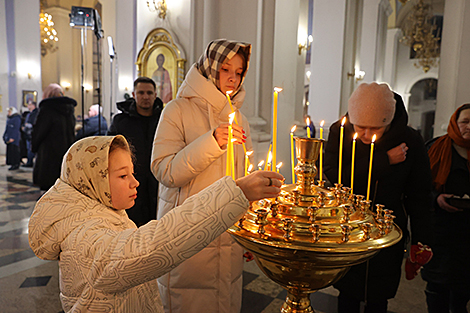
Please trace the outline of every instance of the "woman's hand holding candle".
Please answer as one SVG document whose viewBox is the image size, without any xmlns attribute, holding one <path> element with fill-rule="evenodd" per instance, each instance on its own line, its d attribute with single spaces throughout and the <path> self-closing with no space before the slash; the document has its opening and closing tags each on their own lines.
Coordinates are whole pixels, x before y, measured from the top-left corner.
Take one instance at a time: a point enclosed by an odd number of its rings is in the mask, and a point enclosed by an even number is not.
<svg viewBox="0 0 470 313">
<path fill-rule="evenodd" d="M 222 123 L 214 130 L 213 135 L 219 145 L 220 149 L 226 149 L 228 141 L 228 128 L 230 124 L 228 123 Z M 238 125 L 233 123 L 232 125 L 233 131 L 233 138 L 236 139 L 233 143 L 238 145 L 242 144 L 246 142 L 246 138 L 245 133 L 242 127 Z"/>
</svg>

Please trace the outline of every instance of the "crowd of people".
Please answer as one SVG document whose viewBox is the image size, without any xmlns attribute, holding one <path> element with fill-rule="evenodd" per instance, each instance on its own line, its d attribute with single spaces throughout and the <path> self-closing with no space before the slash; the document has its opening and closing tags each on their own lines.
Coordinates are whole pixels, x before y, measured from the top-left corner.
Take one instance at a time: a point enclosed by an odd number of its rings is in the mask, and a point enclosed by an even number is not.
<svg viewBox="0 0 470 313">
<path fill-rule="evenodd" d="M 44 91 L 39 105 L 31 101 L 23 119 L 15 108 L 10 108 L 3 138 L 7 148 L 6 161 L 12 171 L 18 169 L 22 163 L 21 142 L 27 147 L 25 167 L 33 167 L 33 182 L 46 193 L 37 203 L 29 223 L 29 243 L 36 255 L 43 259 L 60 261 L 60 297 L 65 312 L 106 309 L 118 312 L 240 312 L 242 288 L 243 250 L 225 231 L 249 208 L 249 201 L 278 196 L 283 179 L 280 174 L 268 171 L 258 171 L 244 177 L 245 149 L 252 150 L 248 120 L 240 111 L 245 98 L 244 80 L 250 64 L 251 44 L 217 39 L 210 43 L 199 59 L 190 69 L 176 95 L 164 108 L 154 80 L 144 77 L 135 79 L 132 97 L 116 105 L 121 112 L 114 116 L 109 127 L 99 105 L 91 105 L 88 115 L 77 129 L 74 113 L 76 101 L 66 96 L 59 85 L 51 84 Z M 470 272 L 464 251 L 470 241 L 466 228 L 470 221 L 470 211 L 451 200 L 470 196 L 470 103 L 460 106 L 450 118 L 447 134 L 425 144 L 418 131 L 408 126 L 408 116 L 401 96 L 391 90 L 387 84 L 363 83 L 350 96 L 343 137 L 358 135 L 355 153 L 355 172 L 367 177 L 371 141 L 375 134 L 374 163 L 370 188 L 372 205 L 379 203 L 392 210 L 397 224 L 405 234 L 400 242 L 382 250 L 367 262 L 354 266 L 333 286 L 339 290 L 338 313 L 351 313 L 386 313 L 389 299 L 395 297 L 400 281 L 404 254 L 407 247 L 429 246 L 430 255 L 422 265 L 405 267 L 412 279 L 423 264 L 422 275 L 427 284 L 425 290 L 428 313 L 465 312 L 470 298 Z M 324 173 L 330 184 L 337 183 L 341 119 L 331 125 L 325 149 Z M 233 126 L 236 179 L 225 176 L 229 113 L 234 110 L 236 118 Z M 350 185 L 350 164 L 345 162 L 341 179 L 344 185 Z M 355 193 L 366 194 L 367 182 L 359 180 L 354 183 Z M 342 158 L 351 160 L 352 148 L 345 144 Z M 416 262 L 411 254 L 407 263 Z"/>
</svg>

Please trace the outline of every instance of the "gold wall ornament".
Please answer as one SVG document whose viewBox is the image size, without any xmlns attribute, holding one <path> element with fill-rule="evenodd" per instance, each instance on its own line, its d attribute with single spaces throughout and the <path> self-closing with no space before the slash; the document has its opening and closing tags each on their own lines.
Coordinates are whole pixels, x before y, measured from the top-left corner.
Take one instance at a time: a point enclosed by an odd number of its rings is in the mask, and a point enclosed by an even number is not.
<svg viewBox="0 0 470 313">
<path fill-rule="evenodd" d="M 422 67 L 425 73 L 429 71 L 431 67 L 438 65 L 438 58 L 440 54 L 439 43 L 439 34 L 433 36 L 437 26 L 430 21 L 433 20 L 432 8 L 430 4 L 425 4 L 423 0 L 418 0 L 417 4 L 413 5 L 412 11 L 407 20 L 402 28 L 404 35 L 399 41 L 412 48 L 416 54 L 416 58 L 417 60 L 414 65 L 418 68 Z"/>
<path fill-rule="evenodd" d="M 54 23 L 50 14 L 46 13 L 41 9 L 39 16 L 40 31 L 41 45 L 41 55 L 44 57 L 48 52 L 53 53 L 58 49 L 56 42 L 58 41 L 57 32 L 54 28 Z"/>
<path fill-rule="evenodd" d="M 170 32 L 164 28 L 155 28 L 147 35 L 142 48 L 139 52 L 136 63 L 137 66 L 138 76 L 142 76 L 152 78 L 155 82 L 157 86 L 157 94 L 165 104 L 176 97 L 177 91 L 183 82 L 185 74 L 185 66 L 186 60 L 183 51 L 175 41 Z"/>
<path fill-rule="evenodd" d="M 151 12 L 154 12 L 158 11 L 158 17 L 164 20 L 167 14 L 167 6 L 165 0 L 162 0 L 158 2 L 155 1 L 157 0 L 152 0 L 154 1 L 147 1 L 147 6 Z"/>
<path fill-rule="evenodd" d="M 398 243 L 402 237 L 402 231 L 394 224 L 391 210 L 386 211 L 379 204 L 375 213 L 370 206 L 372 201 L 364 200 L 364 196 L 351 194 L 351 189 L 338 184 L 331 188 L 324 188 L 324 182 L 313 183 L 317 171 L 315 162 L 319 156 L 322 139 L 308 138 L 296 138 L 296 152 L 299 162 L 295 168 L 298 183 L 291 185 L 282 185 L 280 197 L 253 202 L 245 215 L 227 231 L 240 244 L 254 255 L 258 266 L 268 277 L 289 292 L 280 312 L 312 313 L 309 294 L 331 285 L 343 277 L 351 266 L 362 263 L 371 258 L 382 249 Z"/>
</svg>

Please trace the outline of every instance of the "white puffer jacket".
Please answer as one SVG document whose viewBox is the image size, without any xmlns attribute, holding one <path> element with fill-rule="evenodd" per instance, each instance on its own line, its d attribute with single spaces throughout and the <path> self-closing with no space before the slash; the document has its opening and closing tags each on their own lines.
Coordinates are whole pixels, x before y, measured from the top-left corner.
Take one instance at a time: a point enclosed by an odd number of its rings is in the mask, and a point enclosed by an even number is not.
<svg viewBox="0 0 470 313">
<path fill-rule="evenodd" d="M 115 211 L 85 196 L 67 184 L 59 180 L 39 202 L 36 206 L 29 225 L 29 238 L 32 249 L 39 258 L 47 260 L 59 260 L 60 272 L 60 297 L 65 312 L 118 312 L 122 313 L 149 312 L 163 312 L 156 279 L 189 258 L 235 222 L 244 214 L 249 204 L 242 192 L 228 176 L 187 201 L 181 206 L 164 217 L 137 228 L 124 211 Z"/>
<path fill-rule="evenodd" d="M 220 148 L 213 135 L 213 131 L 223 122 L 228 122 L 228 115 L 232 112 L 227 99 L 215 86 L 211 80 L 205 79 L 193 65 L 178 92 L 178 97 L 167 105 L 162 113 L 155 137 L 152 155 L 152 171 L 160 183 L 158 210 L 157 217 L 162 217 L 187 198 L 197 193 L 225 175 L 226 151 Z M 189 260 L 158 280 L 165 311 L 173 313 L 202 312 L 208 313 L 239 312 L 241 307 L 242 276 L 243 266 L 243 249 L 225 232 L 207 247 Z M 246 147 L 247 151 L 252 149 L 249 125 L 245 116 L 240 111 L 246 92 L 242 86 L 240 90 L 232 100 L 238 123 L 242 126 L 247 137 Z M 242 145 L 235 145 L 235 157 L 236 177 L 244 176 L 244 151 Z"/>
</svg>

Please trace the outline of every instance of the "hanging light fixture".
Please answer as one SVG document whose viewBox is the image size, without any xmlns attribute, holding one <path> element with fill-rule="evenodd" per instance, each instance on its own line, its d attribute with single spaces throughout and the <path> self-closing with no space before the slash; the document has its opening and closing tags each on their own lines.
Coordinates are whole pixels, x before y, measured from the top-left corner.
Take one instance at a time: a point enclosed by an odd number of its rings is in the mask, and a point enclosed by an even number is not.
<svg viewBox="0 0 470 313">
<path fill-rule="evenodd" d="M 158 11 L 158 17 L 164 20 L 167 14 L 167 6 L 165 0 L 163 0 L 156 2 L 156 0 L 152 0 L 154 1 L 147 1 L 147 5 L 150 11 L 153 12 Z"/>
<path fill-rule="evenodd" d="M 50 14 L 46 13 L 41 9 L 39 16 L 40 31 L 41 41 L 41 55 L 44 57 L 48 52 L 53 53 L 58 49 L 56 42 L 58 41 L 57 32 L 54 28 L 54 23 Z"/>
<path fill-rule="evenodd" d="M 417 60 L 414 65 L 418 68 L 422 67 L 424 72 L 428 72 L 430 68 L 438 65 L 438 58 L 440 54 L 439 45 L 439 34 L 434 37 L 434 32 L 437 27 L 434 22 L 431 5 L 425 4 L 423 0 L 418 0 L 417 4 L 413 6 L 412 11 L 402 29 L 404 35 L 400 41 L 406 45 L 412 48 L 416 55 Z"/>
</svg>

